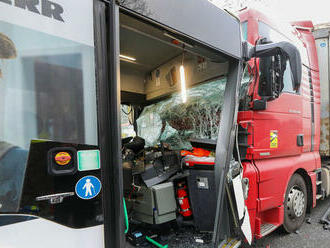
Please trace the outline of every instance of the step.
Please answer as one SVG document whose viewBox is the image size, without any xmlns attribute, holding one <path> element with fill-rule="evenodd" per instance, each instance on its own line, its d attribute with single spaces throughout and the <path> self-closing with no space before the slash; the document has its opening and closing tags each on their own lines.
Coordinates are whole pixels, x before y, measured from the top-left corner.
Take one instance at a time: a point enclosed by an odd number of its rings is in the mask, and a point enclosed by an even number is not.
<svg viewBox="0 0 330 248">
<path fill-rule="evenodd" d="M 265 223 L 261 225 L 261 236 L 263 237 L 267 235 L 277 228 L 278 226 L 268 223 Z"/>
<path fill-rule="evenodd" d="M 241 243 L 241 241 L 235 238 L 228 238 L 228 239 L 222 242 L 219 246 L 219 248 L 236 248 L 240 247 Z"/>
</svg>

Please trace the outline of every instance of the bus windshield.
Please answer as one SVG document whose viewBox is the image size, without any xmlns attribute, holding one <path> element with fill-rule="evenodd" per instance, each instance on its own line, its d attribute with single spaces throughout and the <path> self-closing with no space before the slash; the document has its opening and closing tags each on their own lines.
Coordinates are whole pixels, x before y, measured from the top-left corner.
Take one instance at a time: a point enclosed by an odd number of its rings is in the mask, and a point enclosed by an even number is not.
<svg viewBox="0 0 330 248">
<path fill-rule="evenodd" d="M 224 78 L 195 86 L 187 90 L 187 103 L 182 103 L 181 94 L 177 92 L 173 94 L 169 98 L 150 105 L 145 107 L 137 121 L 137 127 L 138 135 L 144 139 L 148 148 L 157 145 L 161 142 L 167 143 L 170 148 L 175 150 L 188 149 L 193 149 L 189 139 L 196 139 L 217 140 L 218 129 L 223 102 L 223 97 L 227 79 L 225 76 Z"/>
</svg>

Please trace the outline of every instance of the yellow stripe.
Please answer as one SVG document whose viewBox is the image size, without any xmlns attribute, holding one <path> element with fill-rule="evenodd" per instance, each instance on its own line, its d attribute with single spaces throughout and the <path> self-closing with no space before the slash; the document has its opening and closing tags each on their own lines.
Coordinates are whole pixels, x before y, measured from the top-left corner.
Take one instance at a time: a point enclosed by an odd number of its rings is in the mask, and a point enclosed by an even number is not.
<svg viewBox="0 0 330 248">
<path fill-rule="evenodd" d="M 222 247 L 222 248 L 226 248 L 229 243 L 230 243 L 232 239 L 230 238 L 226 240 L 226 242 Z"/>
<path fill-rule="evenodd" d="M 235 246 L 238 242 L 238 240 L 234 241 L 234 243 L 229 247 L 231 248 Z"/>
</svg>

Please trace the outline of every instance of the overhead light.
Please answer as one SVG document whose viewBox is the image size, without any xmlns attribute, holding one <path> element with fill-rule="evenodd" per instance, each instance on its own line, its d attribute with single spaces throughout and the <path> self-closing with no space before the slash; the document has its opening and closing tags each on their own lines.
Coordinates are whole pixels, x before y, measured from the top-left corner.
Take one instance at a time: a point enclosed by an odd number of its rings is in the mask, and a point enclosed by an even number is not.
<svg viewBox="0 0 330 248">
<path fill-rule="evenodd" d="M 186 87 L 185 72 L 184 67 L 182 64 L 180 67 L 180 72 L 181 86 L 181 90 L 182 102 L 185 103 L 186 103 L 187 100 Z"/>
<path fill-rule="evenodd" d="M 120 56 L 118 56 L 122 59 L 132 61 L 136 61 L 136 59 L 132 57 L 120 54 Z"/>
</svg>

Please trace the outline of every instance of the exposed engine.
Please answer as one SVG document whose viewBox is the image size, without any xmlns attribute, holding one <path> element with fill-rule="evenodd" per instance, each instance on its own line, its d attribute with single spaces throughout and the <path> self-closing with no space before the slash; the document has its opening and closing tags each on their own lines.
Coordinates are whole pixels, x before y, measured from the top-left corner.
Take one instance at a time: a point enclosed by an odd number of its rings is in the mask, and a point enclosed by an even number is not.
<svg viewBox="0 0 330 248">
<path fill-rule="evenodd" d="M 214 218 L 216 204 L 215 197 L 214 168 L 214 153 L 208 150 L 201 148 L 194 148 L 191 150 L 174 151 L 169 149 L 162 142 L 160 146 L 144 148 L 144 139 L 137 136 L 124 139 L 122 151 L 124 176 L 124 192 L 129 211 L 130 220 L 137 222 L 154 225 L 158 225 L 171 222 L 174 222 L 180 226 L 187 224 L 193 226 L 196 230 L 204 232 L 213 232 Z"/>
</svg>

